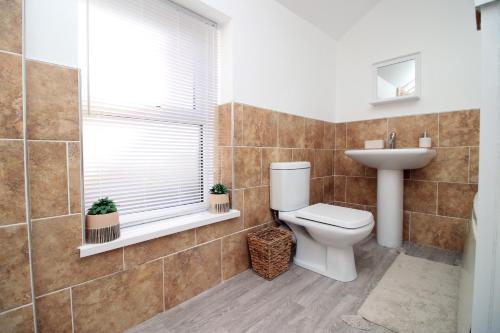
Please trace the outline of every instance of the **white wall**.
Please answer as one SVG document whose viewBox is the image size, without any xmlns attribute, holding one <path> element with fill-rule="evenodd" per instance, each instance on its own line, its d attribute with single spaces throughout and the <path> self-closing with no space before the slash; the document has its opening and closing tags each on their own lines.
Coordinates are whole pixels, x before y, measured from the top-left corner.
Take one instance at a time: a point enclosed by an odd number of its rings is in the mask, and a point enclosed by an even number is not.
<svg viewBox="0 0 500 333">
<path fill-rule="evenodd" d="M 77 49 L 78 19 L 77 4 L 78 0 L 25 0 L 25 44 L 26 48 L 25 53 L 26 58 L 38 60 L 73 67 L 77 67 L 78 62 Z"/>
<path fill-rule="evenodd" d="M 278 3 L 270 0 L 201 0 L 232 18 L 230 22 L 232 33 L 232 99 L 236 101 L 290 113 L 326 120 L 333 120 L 335 104 L 335 41 L 317 28 L 300 18 Z M 228 82 L 223 81 L 222 86 L 229 86 Z M 222 102 L 230 101 L 227 96 Z"/>
<path fill-rule="evenodd" d="M 480 95 L 480 34 L 476 32 L 473 0 L 382 0 L 348 32 L 340 38 L 337 44 L 337 99 L 335 121 L 345 121 L 378 118 L 402 115 L 450 111 L 479 107 Z M 372 86 L 371 65 L 376 62 L 412 53 L 418 51 L 422 53 L 422 92 L 420 100 L 374 106 L 370 106 Z"/>
</svg>

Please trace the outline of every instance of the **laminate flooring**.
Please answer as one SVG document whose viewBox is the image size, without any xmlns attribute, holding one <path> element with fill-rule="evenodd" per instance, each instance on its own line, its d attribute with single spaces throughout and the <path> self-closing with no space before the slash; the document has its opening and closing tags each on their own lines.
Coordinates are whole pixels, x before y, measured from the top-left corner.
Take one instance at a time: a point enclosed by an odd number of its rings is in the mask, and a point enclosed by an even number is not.
<svg viewBox="0 0 500 333">
<path fill-rule="evenodd" d="M 283 332 L 328 332 L 351 333 L 357 332 L 386 333 L 391 331 L 371 323 L 369 331 L 358 330 L 344 323 L 341 317 L 345 315 L 355 315 L 369 293 L 373 289 L 402 249 L 391 249 L 379 246 L 373 237 L 355 246 L 355 253 L 358 277 L 355 281 L 347 283 L 336 281 L 294 265 L 286 272 L 272 281 L 267 281 L 248 270 L 217 286 L 129 330 L 129 333 L 145 333 L 162 332 L 166 333 L 201 332 L 229 333 L 250 332 L 278 333 Z M 403 250 L 406 254 L 454 265 L 459 264 L 460 258 L 458 254 L 437 249 L 405 244 Z"/>
</svg>

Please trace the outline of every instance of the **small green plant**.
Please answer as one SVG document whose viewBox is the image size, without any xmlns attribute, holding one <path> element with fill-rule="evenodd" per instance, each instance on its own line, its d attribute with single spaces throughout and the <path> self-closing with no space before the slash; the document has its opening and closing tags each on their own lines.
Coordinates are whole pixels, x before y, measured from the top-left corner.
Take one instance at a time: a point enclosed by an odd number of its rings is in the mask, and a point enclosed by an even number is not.
<svg viewBox="0 0 500 333">
<path fill-rule="evenodd" d="M 210 193 L 213 194 L 227 194 L 228 192 L 228 190 L 226 186 L 220 183 L 216 183 L 218 184 L 213 185 L 211 189 L 210 188 Z"/>
<path fill-rule="evenodd" d="M 88 210 L 88 215 L 103 215 L 105 214 L 117 212 L 117 208 L 115 204 L 112 200 L 107 197 L 96 200 L 93 204 Z"/>
</svg>

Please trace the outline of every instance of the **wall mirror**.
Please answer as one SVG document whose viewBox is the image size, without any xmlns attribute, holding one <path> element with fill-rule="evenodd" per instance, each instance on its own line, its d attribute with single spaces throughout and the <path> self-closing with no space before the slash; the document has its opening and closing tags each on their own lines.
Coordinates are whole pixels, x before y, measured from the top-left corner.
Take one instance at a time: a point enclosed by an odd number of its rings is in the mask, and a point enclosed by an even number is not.
<svg viewBox="0 0 500 333">
<path fill-rule="evenodd" d="M 420 98 L 420 87 L 421 83 L 420 70 L 420 53 L 414 53 L 409 55 L 404 56 L 383 61 L 373 64 L 372 69 L 373 95 L 371 104 L 376 105 L 384 103 L 394 102 L 406 100 L 415 100 Z"/>
</svg>

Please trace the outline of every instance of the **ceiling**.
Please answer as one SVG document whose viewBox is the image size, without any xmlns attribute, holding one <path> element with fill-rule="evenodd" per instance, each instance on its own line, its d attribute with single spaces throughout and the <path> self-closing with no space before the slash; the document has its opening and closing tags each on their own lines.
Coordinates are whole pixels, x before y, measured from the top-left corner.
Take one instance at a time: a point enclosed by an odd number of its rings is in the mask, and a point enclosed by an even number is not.
<svg viewBox="0 0 500 333">
<path fill-rule="evenodd" d="M 280 3 L 299 16 L 321 29 L 335 39 L 338 39 L 379 2 L 381 0 L 276 0 Z"/>
</svg>

